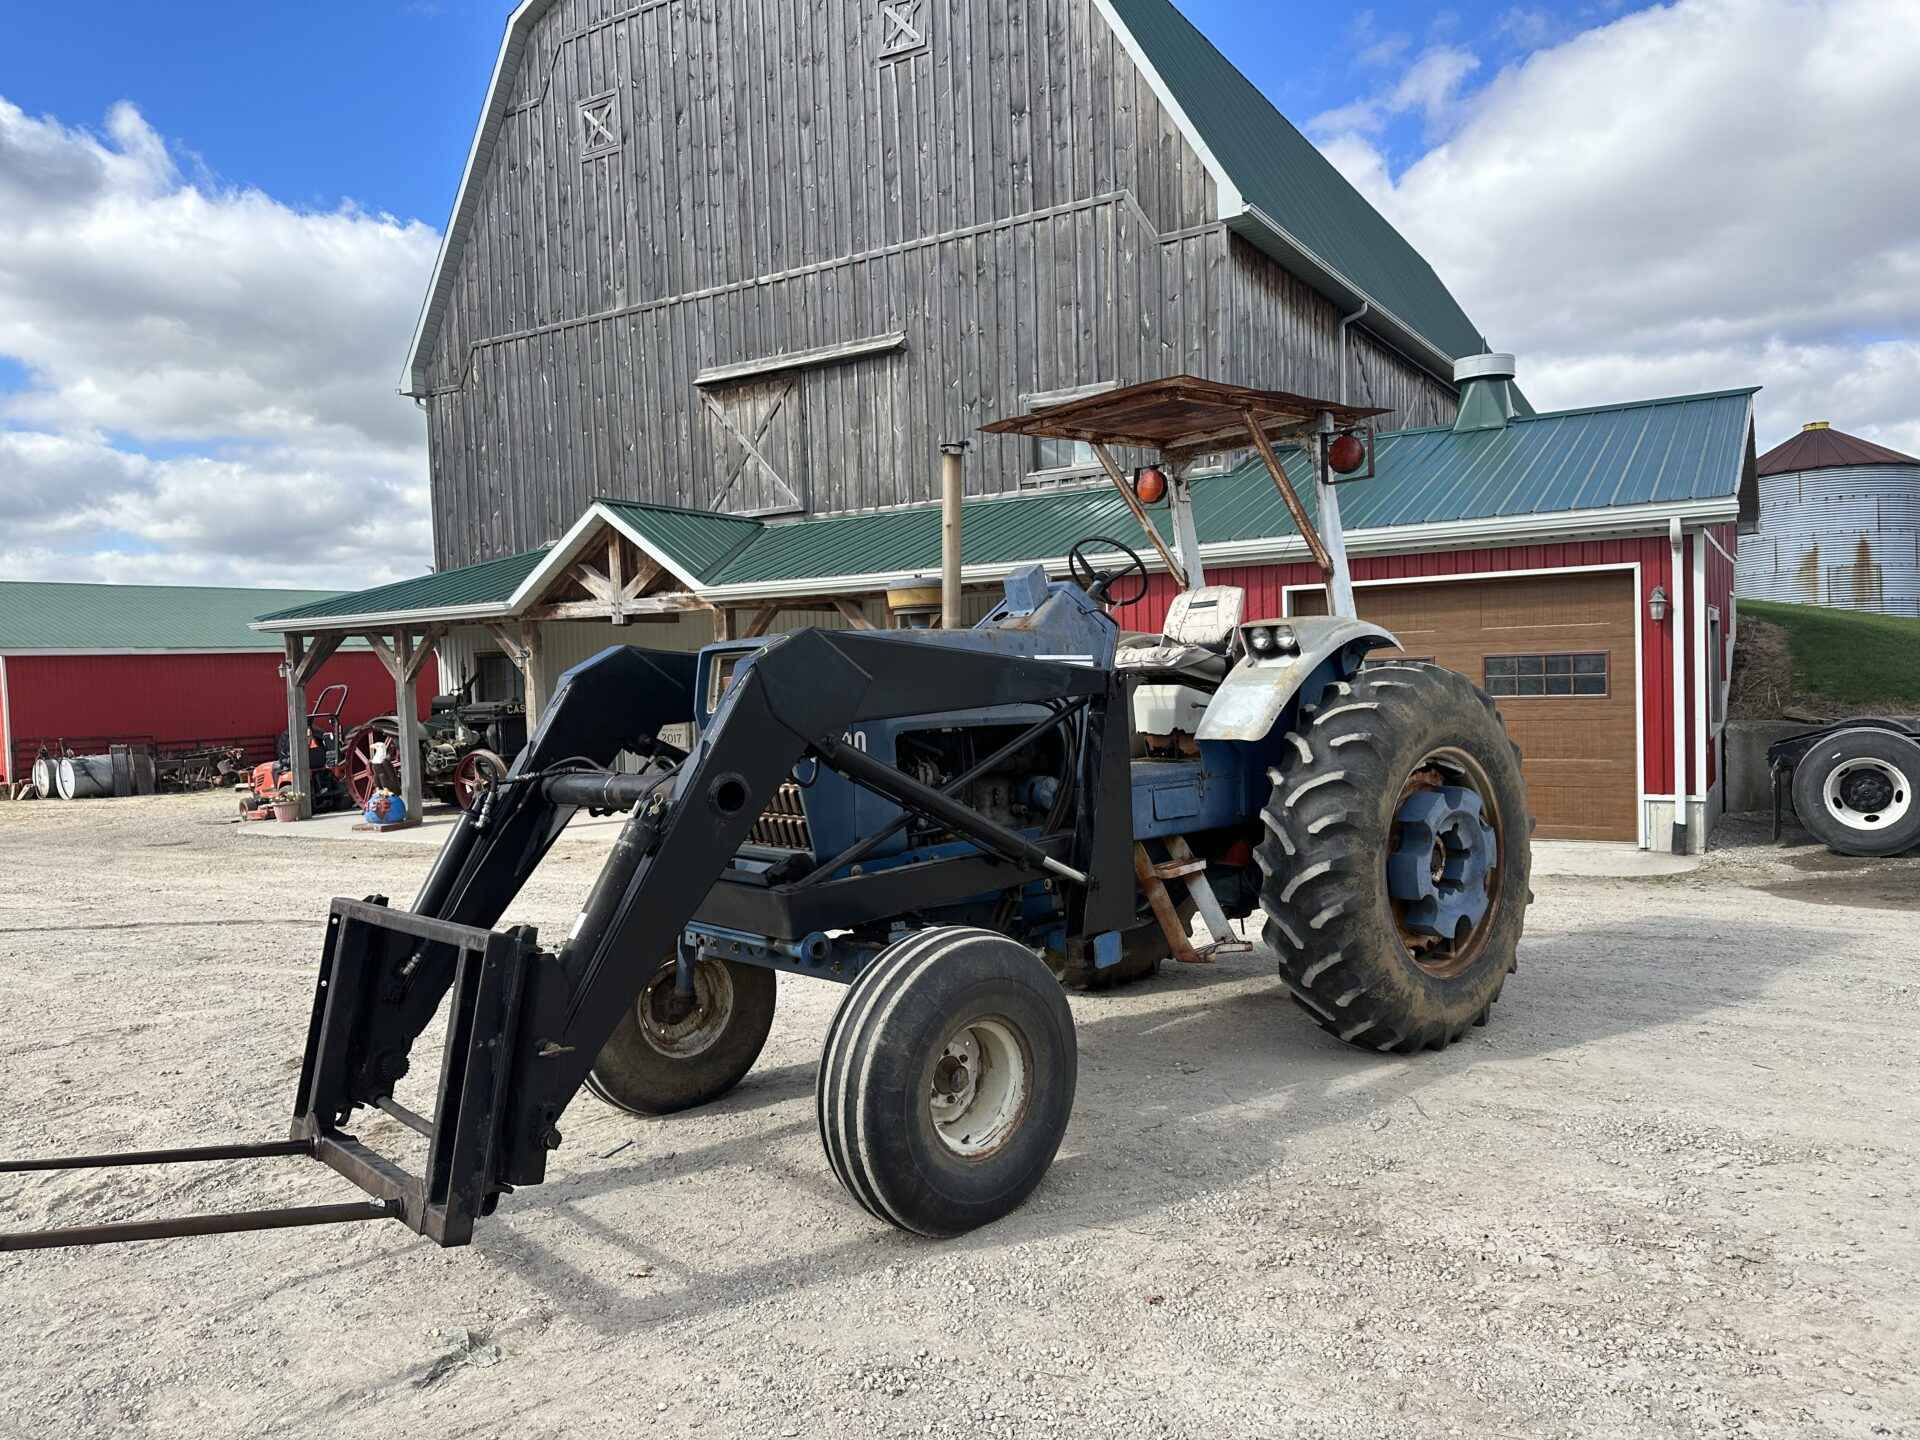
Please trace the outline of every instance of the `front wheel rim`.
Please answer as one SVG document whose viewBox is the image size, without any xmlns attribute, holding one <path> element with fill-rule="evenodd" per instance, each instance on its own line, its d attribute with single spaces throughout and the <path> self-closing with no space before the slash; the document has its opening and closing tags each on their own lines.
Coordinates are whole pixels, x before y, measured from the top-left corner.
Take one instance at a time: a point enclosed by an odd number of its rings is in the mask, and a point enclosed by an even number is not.
<svg viewBox="0 0 1920 1440">
<path fill-rule="evenodd" d="M 1902 822 L 1913 807 L 1913 790 L 1908 776 L 1895 764 L 1877 757 L 1859 757 L 1843 761 L 1828 775 L 1821 794 L 1828 813 L 1834 820 L 1852 830 L 1883 831 Z"/>
<path fill-rule="evenodd" d="M 1024 1119 L 1033 1090 L 1031 1052 L 1011 1023 L 999 1017 L 985 1017 L 964 1023 L 947 1039 L 933 1069 L 926 1102 L 935 1135 L 950 1154 L 968 1161 L 986 1159 L 1006 1146 Z"/>
<path fill-rule="evenodd" d="M 731 974 L 724 962 L 702 959 L 695 965 L 695 1006 L 684 1018 L 674 1019 L 672 1004 L 677 984 L 677 965 L 668 963 L 636 1001 L 636 1016 L 642 1036 L 650 1048 L 671 1059 L 686 1060 L 702 1054 L 717 1044 L 732 1022 L 736 996 Z"/>
</svg>

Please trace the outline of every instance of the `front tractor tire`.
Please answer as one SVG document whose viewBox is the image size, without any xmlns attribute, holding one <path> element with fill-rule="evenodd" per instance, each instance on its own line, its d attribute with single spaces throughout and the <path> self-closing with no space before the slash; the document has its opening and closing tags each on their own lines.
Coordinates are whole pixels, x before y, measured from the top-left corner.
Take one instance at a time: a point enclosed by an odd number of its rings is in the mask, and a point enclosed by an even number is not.
<svg viewBox="0 0 1920 1440">
<path fill-rule="evenodd" d="M 1491 699 L 1460 674 L 1432 665 L 1390 662 L 1365 667 L 1350 680 L 1334 683 L 1302 714 L 1276 767 L 1259 848 L 1266 941 L 1279 954 L 1281 976 L 1300 1005 L 1326 1030 L 1358 1048 L 1403 1054 L 1447 1047 L 1473 1025 L 1485 1024 L 1515 963 L 1530 895 L 1530 822 L 1519 756 Z"/>
<path fill-rule="evenodd" d="M 587 1081 L 587 1088 L 605 1102 L 634 1115 L 660 1116 L 704 1105 L 731 1091 L 752 1068 L 767 1041 L 775 1012 L 778 979 L 771 969 L 702 956 L 695 968 L 695 999 L 691 1009 L 676 1003 L 676 962 L 664 960 L 604 1046 Z"/>
<path fill-rule="evenodd" d="M 1072 1016 L 1060 985 L 1036 954 L 1002 934 L 968 927 L 940 927 L 914 933 L 876 956 L 847 991 L 829 1029 L 815 1087 L 821 1143 L 838 1180 L 862 1207 L 882 1222 L 934 1239 L 957 1236 L 1005 1217 L 1031 1196 L 1053 1162 L 1071 1115 L 1077 1079 L 1077 1048 Z"/>
</svg>

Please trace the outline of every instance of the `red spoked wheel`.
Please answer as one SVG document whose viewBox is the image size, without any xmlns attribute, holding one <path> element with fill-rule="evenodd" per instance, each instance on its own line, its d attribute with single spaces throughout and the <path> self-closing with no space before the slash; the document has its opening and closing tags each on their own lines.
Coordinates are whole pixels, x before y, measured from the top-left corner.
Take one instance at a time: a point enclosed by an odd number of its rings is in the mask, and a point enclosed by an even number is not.
<svg viewBox="0 0 1920 1440">
<path fill-rule="evenodd" d="M 506 777 L 509 767 L 507 762 L 496 753 L 484 749 L 470 752 L 459 761 L 452 776 L 456 806 L 462 811 L 469 811 L 479 804 L 490 789 Z"/>
<path fill-rule="evenodd" d="M 388 745 L 391 764 L 392 747 L 398 736 L 397 726 L 388 721 L 377 720 L 355 731 L 349 738 L 342 761 L 344 783 L 356 810 L 364 810 L 379 787 L 372 754 L 373 744 L 384 739 Z"/>
</svg>

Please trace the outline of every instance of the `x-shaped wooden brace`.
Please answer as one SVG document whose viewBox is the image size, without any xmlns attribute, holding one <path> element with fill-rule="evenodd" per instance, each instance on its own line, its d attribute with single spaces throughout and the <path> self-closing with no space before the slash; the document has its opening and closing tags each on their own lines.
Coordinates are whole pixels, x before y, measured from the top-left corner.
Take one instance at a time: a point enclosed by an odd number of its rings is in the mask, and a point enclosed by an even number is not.
<svg viewBox="0 0 1920 1440">
<path fill-rule="evenodd" d="M 882 0 L 881 9 L 886 28 L 882 43 L 882 53 L 889 55 L 916 48 L 924 43 L 924 36 L 915 23 L 920 0 Z"/>
<path fill-rule="evenodd" d="M 618 139 L 612 127 L 613 111 L 613 100 L 590 103 L 583 107 L 580 112 L 586 131 L 583 137 L 587 149 L 617 145 Z"/>
</svg>

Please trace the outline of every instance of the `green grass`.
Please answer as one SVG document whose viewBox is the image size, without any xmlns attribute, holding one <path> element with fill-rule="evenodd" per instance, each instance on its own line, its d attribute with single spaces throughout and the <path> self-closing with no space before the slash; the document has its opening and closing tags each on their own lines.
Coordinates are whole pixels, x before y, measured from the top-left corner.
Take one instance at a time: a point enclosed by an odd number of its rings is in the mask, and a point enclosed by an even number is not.
<svg viewBox="0 0 1920 1440">
<path fill-rule="evenodd" d="M 1787 631 L 1794 670 L 1794 691 L 1799 694 L 1824 697 L 1845 704 L 1884 702 L 1920 702 L 1920 619 L 1886 616 L 1826 608 L 1741 599 L 1739 614 L 1776 624 Z"/>
</svg>

